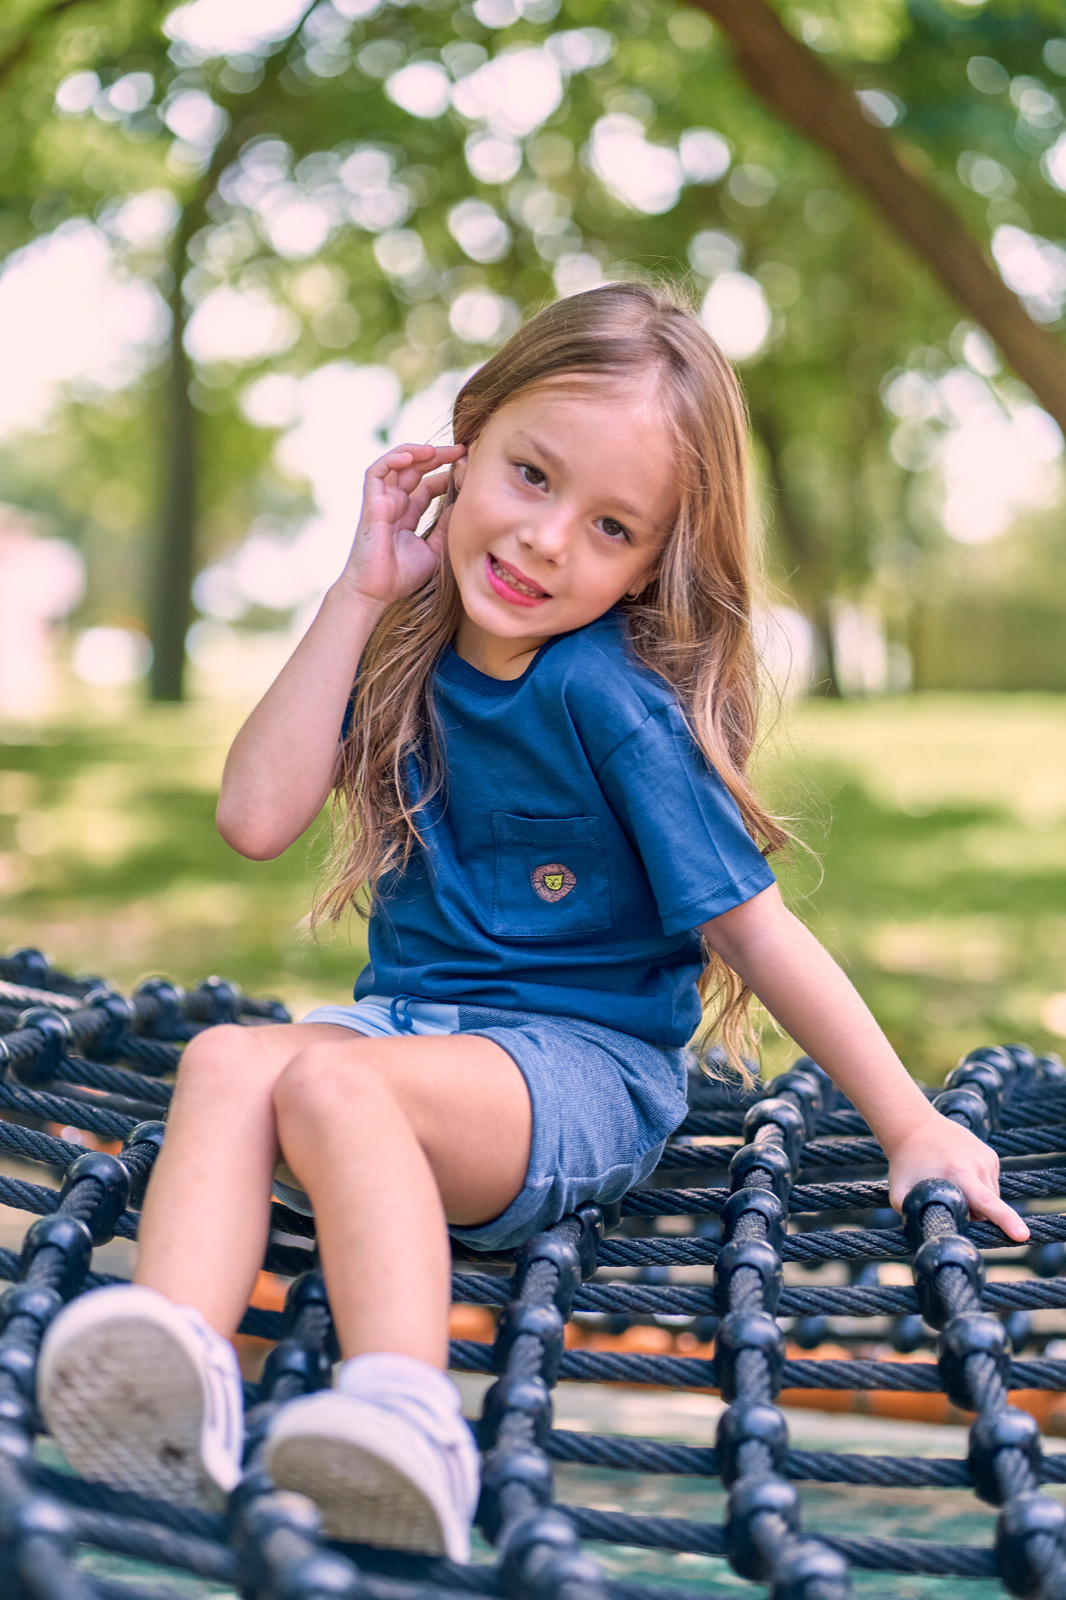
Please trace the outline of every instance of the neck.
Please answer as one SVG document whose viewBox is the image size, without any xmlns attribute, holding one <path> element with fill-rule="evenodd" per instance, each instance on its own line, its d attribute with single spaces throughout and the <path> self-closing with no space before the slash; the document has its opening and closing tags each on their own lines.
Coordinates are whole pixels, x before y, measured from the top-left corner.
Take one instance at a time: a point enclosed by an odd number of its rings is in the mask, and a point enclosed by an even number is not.
<svg viewBox="0 0 1066 1600">
<path fill-rule="evenodd" d="M 512 680 L 520 677 L 527 668 L 538 650 L 550 636 L 518 639 L 502 639 L 476 628 L 464 614 L 452 642 L 453 648 L 462 660 L 487 676 L 503 680 Z"/>
</svg>

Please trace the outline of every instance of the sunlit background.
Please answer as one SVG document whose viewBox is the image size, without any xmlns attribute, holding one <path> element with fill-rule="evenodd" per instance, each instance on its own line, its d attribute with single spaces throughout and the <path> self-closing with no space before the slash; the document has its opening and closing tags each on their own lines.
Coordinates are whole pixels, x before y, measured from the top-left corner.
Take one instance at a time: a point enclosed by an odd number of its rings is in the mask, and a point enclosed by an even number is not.
<svg viewBox="0 0 1066 1600">
<path fill-rule="evenodd" d="M 390 440 L 445 438 L 455 388 L 539 303 L 612 279 L 660 275 L 682 282 L 747 387 L 769 584 L 757 625 L 772 717 L 759 762 L 765 785 L 822 865 L 801 849 L 785 875 L 796 905 L 846 963 L 915 1071 L 939 1077 L 962 1048 L 1008 1035 L 1050 1048 L 1066 1037 L 1066 556 L 1062 433 L 989 339 L 826 156 L 761 102 L 739 74 L 728 38 L 702 10 L 657 0 L 479 0 L 419 5 L 362 0 L 198 0 L 163 13 L 147 0 L 84 0 L 59 11 L 39 3 L 0 23 L 0 613 L 0 941 L 44 945 L 62 964 L 131 983 L 153 970 L 193 982 L 211 968 L 299 1006 L 343 996 L 360 962 L 361 927 L 317 947 L 300 934 L 322 834 L 269 865 L 240 862 L 212 832 L 212 801 L 227 740 L 300 635 L 348 550 L 364 469 Z M 776 8 L 802 45 L 853 86 L 864 115 L 960 216 L 1036 326 L 1057 340 L 1066 303 L 1066 43 L 1037 4 L 817 0 Z"/>
</svg>

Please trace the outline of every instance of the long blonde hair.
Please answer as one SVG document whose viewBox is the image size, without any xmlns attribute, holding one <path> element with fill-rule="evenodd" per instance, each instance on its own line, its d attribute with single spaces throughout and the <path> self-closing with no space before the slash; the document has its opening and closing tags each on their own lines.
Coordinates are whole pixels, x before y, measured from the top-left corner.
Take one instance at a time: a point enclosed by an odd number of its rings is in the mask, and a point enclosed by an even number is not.
<svg viewBox="0 0 1066 1600">
<path fill-rule="evenodd" d="M 746 774 L 757 725 L 757 677 L 751 623 L 754 565 L 748 526 L 747 411 L 732 369 L 688 306 L 668 288 L 615 283 L 556 301 L 532 317 L 462 386 L 453 408 L 454 441 L 470 446 L 496 410 L 535 385 L 577 377 L 622 378 L 636 370 L 658 374 L 662 401 L 675 430 L 679 499 L 678 518 L 650 579 L 638 597 L 621 600 L 633 648 L 640 661 L 671 685 L 698 745 L 737 802 L 744 824 L 766 855 L 782 847 L 790 837 L 761 803 Z M 384 875 L 404 867 L 421 839 L 417 814 L 444 785 L 444 762 L 432 691 L 434 665 L 457 630 L 461 614 L 460 594 L 447 557 L 446 540 L 439 567 L 421 588 L 388 608 L 364 650 L 334 795 L 346 825 L 334 827 L 331 857 L 311 918 L 337 920 L 354 901 L 365 914 Z M 713 1008 L 704 1043 L 717 1034 L 731 1064 L 739 1067 L 751 1041 L 750 992 L 722 959 L 709 949 L 699 993 Z"/>
</svg>

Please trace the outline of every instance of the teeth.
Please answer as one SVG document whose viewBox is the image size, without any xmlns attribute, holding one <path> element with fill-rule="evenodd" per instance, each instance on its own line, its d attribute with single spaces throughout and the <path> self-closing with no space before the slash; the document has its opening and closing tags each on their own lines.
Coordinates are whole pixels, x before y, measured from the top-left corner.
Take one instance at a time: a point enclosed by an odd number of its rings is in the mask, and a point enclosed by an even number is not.
<svg viewBox="0 0 1066 1600">
<path fill-rule="evenodd" d="M 510 587 L 521 593 L 537 598 L 543 597 L 543 591 L 533 589 L 516 578 L 500 565 L 496 557 L 491 557 L 493 571 Z"/>
</svg>

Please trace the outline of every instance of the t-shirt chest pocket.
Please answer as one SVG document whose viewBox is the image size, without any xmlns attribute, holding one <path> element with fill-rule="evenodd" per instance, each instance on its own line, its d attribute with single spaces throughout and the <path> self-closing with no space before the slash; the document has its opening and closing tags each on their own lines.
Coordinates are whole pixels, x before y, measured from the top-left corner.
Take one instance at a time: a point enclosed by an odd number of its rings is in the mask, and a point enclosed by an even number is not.
<svg viewBox="0 0 1066 1600">
<path fill-rule="evenodd" d="M 490 932 L 504 938 L 557 938 L 606 930 L 612 925 L 608 866 L 597 817 L 558 818 L 526 818 L 493 811 L 492 824 L 495 847 L 495 883 Z"/>
</svg>

